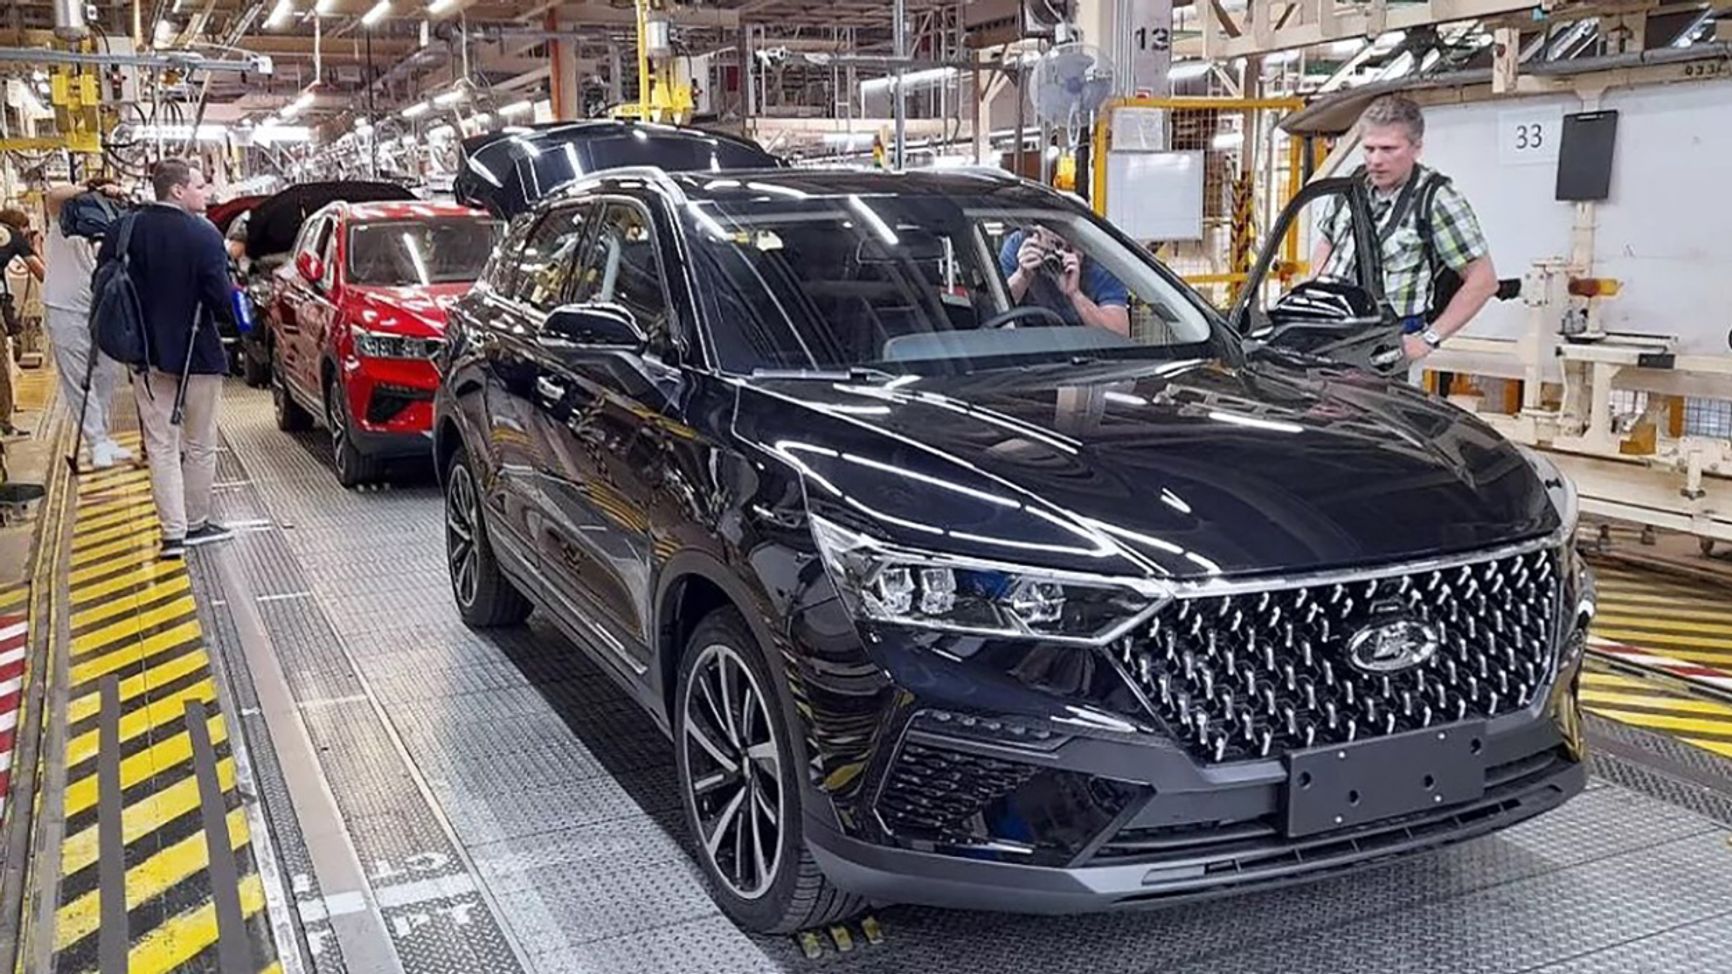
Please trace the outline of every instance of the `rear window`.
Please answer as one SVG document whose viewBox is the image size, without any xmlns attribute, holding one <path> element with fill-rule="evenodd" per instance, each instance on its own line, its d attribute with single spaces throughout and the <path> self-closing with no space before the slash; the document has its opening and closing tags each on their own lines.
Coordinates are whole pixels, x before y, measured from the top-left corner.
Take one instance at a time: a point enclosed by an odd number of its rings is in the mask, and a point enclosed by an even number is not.
<svg viewBox="0 0 1732 974">
<path fill-rule="evenodd" d="M 668 171 L 714 171 L 726 169 L 770 168 L 777 165 L 776 158 L 762 151 L 719 139 L 689 136 L 665 137 L 638 130 L 631 136 L 585 139 L 585 147 L 590 157 L 590 171 L 651 164 Z"/>
</svg>

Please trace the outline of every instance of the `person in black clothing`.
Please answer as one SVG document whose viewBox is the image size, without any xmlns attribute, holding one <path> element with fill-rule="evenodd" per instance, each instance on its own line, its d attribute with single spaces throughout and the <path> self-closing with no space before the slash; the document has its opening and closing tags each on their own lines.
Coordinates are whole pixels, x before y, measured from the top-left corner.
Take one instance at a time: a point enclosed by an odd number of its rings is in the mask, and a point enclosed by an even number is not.
<svg viewBox="0 0 1732 974">
<path fill-rule="evenodd" d="M 162 557 L 182 558 L 185 546 L 225 539 L 233 533 L 209 518 L 217 439 L 217 408 L 227 361 L 215 321 L 233 322 L 227 255 L 221 235 L 203 215 L 209 194 L 202 171 L 187 160 L 167 159 L 156 164 L 151 176 L 156 202 L 123 219 L 135 220 L 129 246 L 130 270 L 139 297 L 151 367 L 131 378 L 151 467 L 153 495 L 162 529 Z M 115 258 L 117 232 L 105 235 L 97 264 Z M 171 421 L 177 393 L 184 394 L 183 421 L 178 427 Z M 179 389 L 184 373 L 186 389 Z"/>
</svg>

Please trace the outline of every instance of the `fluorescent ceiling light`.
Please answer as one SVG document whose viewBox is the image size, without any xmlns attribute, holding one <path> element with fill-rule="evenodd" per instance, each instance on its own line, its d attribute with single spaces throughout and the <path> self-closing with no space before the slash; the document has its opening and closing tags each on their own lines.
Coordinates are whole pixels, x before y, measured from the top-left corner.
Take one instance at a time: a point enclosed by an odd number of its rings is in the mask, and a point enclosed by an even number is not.
<svg viewBox="0 0 1732 974">
<path fill-rule="evenodd" d="M 448 124 L 441 124 L 428 130 L 427 135 L 429 139 L 442 139 L 447 138 L 455 134 L 455 130 Z"/>
<path fill-rule="evenodd" d="M 482 112 L 471 117 L 470 121 L 477 125 L 484 126 L 492 122 L 493 117 L 490 113 Z"/>
<path fill-rule="evenodd" d="M 367 11 L 361 18 L 361 23 L 365 26 L 372 26 L 385 17 L 391 10 L 390 0 L 380 0 L 377 4 Z"/>
<path fill-rule="evenodd" d="M 183 142 L 195 137 L 194 127 L 190 125 L 156 125 L 144 124 L 132 129 L 133 136 L 139 140 L 154 141 Z M 224 140 L 228 132 L 226 126 L 215 124 L 202 124 L 197 127 L 196 136 L 197 141 L 215 142 Z"/>
<path fill-rule="evenodd" d="M 284 26 L 293 15 L 293 5 L 292 0 L 278 0 L 265 24 L 267 29 L 278 29 Z"/>
<path fill-rule="evenodd" d="M 327 15 L 331 14 L 335 5 L 335 0 L 317 0 L 314 10 L 317 15 Z"/>
<path fill-rule="evenodd" d="M 427 102 L 418 102 L 403 109 L 401 113 L 405 118 L 412 119 L 417 118 L 425 114 L 431 110 L 431 104 Z"/>
<path fill-rule="evenodd" d="M 427 9 L 429 13 L 436 14 L 441 13 L 450 7 L 456 0 L 432 0 Z"/>
<path fill-rule="evenodd" d="M 435 96 L 433 99 L 434 105 L 444 106 L 454 104 L 467 98 L 467 92 L 462 89 L 454 89 Z"/>
<path fill-rule="evenodd" d="M 1328 47 L 1329 54 L 1336 57 L 1348 57 L 1358 52 L 1367 43 L 1361 38 L 1332 42 Z"/>
<path fill-rule="evenodd" d="M 297 142 L 302 143 L 312 141 L 312 130 L 306 126 L 291 126 L 267 122 L 255 128 L 253 134 L 254 142 L 261 144 L 286 143 Z"/>
<path fill-rule="evenodd" d="M 505 106 L 499 109 L 499 115 L 507 117 L 512 117 L 527 114 L 533 111 L 533 103 L 527 100 L 523 100 Z"/>
</svg>

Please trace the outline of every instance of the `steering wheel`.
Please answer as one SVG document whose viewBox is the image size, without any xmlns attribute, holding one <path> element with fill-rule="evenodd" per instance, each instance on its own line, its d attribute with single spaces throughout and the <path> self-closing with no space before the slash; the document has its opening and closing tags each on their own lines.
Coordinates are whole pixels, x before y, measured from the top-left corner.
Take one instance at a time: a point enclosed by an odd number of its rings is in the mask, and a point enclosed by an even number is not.
<svg viewBox="0 0 1732 974">
<path fill-rule="evenodd" d="M 1042 317 L 1050 319 L 1059 326 L 1065 326 L 1069 323 L 1059 314 L 1051 309 L 1041 305 L 1023 305 L 1008 309 L 992 316 L 978 326 L 983 330 L 1005 327 L 1011 323 L 1025 318 Z"/>
</svg>

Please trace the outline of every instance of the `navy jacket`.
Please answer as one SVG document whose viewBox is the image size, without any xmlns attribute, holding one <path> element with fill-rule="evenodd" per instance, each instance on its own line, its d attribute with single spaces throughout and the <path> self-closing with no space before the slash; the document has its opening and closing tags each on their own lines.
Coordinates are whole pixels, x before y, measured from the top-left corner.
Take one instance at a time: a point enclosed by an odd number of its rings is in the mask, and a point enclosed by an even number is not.
<svg viewBox="0 0 1732 974">
<path fill-rule="evenodd" d="M 209 221 L 169 206 L 151 205 L 137 210 L 129 247 L 132 277 L 141 303 L 152 365 L 157 370 L 179 375 L 191 351 L 191 374 L 227 374 L 229 365 L 215 320 L 233 325 L 232 286 L 228 270 L 228 258 L 220 232 Z M 119 257 L 115 252 L 118 234 L 110 231 L 98 252 L 98 263 Z M 195 313 L 199 322 L 196 338 L 191 338 Z"/>
</svg>

